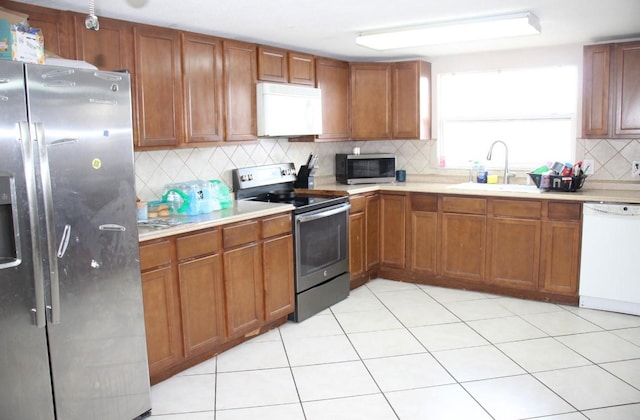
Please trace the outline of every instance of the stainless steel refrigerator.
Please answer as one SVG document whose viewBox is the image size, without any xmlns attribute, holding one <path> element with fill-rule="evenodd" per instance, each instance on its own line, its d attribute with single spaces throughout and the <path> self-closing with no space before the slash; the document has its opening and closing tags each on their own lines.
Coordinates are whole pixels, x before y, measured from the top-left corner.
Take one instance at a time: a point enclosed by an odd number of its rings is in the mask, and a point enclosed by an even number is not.
<svg viewBox="0 0 640 420">
<path fill-rule="evenodd" d="M 0 61 L 0 420 L 68 420 L 75 419 L 126 420 L 146 415 L 150 409 L 149 382 L 137 234 L 134 178 L 130 82 L 128 74 Z"/>
</svg>

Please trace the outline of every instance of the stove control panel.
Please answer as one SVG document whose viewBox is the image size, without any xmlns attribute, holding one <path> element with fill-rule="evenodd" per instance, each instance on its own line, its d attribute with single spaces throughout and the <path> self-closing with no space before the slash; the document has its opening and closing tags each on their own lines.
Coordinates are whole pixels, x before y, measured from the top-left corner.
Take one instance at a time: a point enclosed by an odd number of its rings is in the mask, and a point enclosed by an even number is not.
<svg viewBox="0 0 640 420">
<path fill-rule="evenodd" d="M 275 164 L 240 168 L 234 169 L 232 173 L 233 188 L 236 192 L 240 190 L 283 183 L 293 183 L 296 179 L 296 171 L 294 163 L 289 163 Z"/>
</svg>

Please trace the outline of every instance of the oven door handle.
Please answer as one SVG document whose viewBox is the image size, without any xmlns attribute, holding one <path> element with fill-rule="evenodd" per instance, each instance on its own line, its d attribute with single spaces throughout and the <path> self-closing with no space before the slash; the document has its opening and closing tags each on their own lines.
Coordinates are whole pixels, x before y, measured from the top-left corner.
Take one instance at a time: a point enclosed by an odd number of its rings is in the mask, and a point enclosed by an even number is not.
<svg viewBox="0 0 640 420">
<path fill-rule="evenodd" d="M 295 218 L 298 223 L 303 223 L 338 214 L 342 212 L 346 212 L 350 209 L 351 205 L 349 203 L 344 205 L 340 205 L 339 207 L 330 209 L 329 210 L 309 215 L 302 215 Z"/>
</svg>

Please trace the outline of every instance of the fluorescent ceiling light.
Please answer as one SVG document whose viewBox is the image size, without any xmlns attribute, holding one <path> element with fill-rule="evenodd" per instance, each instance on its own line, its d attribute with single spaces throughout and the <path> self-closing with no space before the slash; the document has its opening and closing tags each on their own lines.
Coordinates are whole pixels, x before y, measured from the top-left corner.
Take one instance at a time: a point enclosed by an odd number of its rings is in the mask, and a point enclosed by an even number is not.
<svg viewBox="0 0 640 420">
<path fill-rule="evenodd" d="M 357 44 L 377 50 L 381 50 L 441 44 L 529 35 L 539 34 L 541 30 L 538 18 L 530 12 L 484 17 L 454 21 L 448 21 L 419 26 L 401 28 L 363 33 L 356 38 Z"/>
</svg>

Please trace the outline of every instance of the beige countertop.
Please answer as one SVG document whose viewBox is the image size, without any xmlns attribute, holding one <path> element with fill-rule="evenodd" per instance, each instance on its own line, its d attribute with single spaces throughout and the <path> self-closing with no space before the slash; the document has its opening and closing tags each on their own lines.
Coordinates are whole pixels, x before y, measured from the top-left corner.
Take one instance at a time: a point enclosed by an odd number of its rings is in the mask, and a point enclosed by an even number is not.
<svg viewBox="0 0 640 420">
<path fill-rule="evenodd" d="M 196 216 L 178 216 L 160 220 L 176 225 L 163 228 L 155 228 L 150 226 L 138 225 L 138 236 L 140 242 L 151 240 L 217 226 L 224 224 L 232 223 L 275 214 L 293 210 L 293 205 L 289 204 L 270 203 L 250 201 L 234 201 L 232 207 Z"/>
<path fill-rule="evenodd" d="M 346 185 L 333 182 L 318 183 L 314 191 L 345 193 L 349 195 L 378 191 L 416 192 L 464 195 L 495 196 L 551 200 L 561 200 L 587 202 L 598 201 L 630 203 L 640 203 L 640 190 L 607 189 L 595 188 L 586 185 L 576 192 L 540 191 L 532 185 L 528 187 L 520 184 L 505 186 L 501 184 L 479 184 L 445 183 L 424 182 L 418 181 L 399 183 Z"/>
<path fill-rule="evenodd" d="M 340 184 L 328 177 L 323 180 L 319 180 L 313 190 L 301 190 L 318 194 L 352 195 L 370 192 L 381 191 L 416 192 L 459 195 L 493 196 L 549 200 L 561 200 L 585 202 L 599 201 L 629 203 L 640 203 L 640 189 L 618 189 L 596 188 L 592 187 L 587 184 L 580 190 L 576 192 L 539 191 L 533 186 L 518 185 L 509 187 L 501 184 L 467 184 L 463 185 L 459 182 L 429 182 L 434 178 L 425 177 L 419 180 L 401 183 L 348 185 Z M 166 237 L 235 222 L 247 220 L 293 210 L 295 208 L 290 204 L 269 203 L 250 201 L 234 201 L 232 207 L 207 214 L 195 216 L 179 216 L 163 220 L 175 225 L 169 227 L 157 228 L 142 225 L 138 227 L 140 242 Z"/>
</svg>

